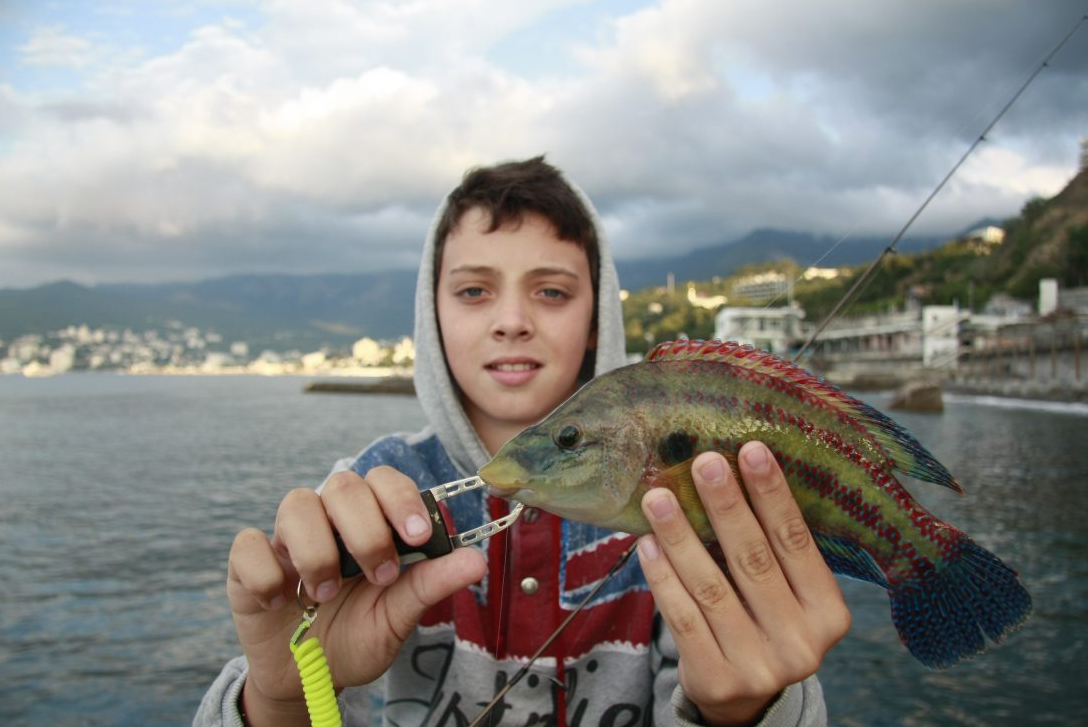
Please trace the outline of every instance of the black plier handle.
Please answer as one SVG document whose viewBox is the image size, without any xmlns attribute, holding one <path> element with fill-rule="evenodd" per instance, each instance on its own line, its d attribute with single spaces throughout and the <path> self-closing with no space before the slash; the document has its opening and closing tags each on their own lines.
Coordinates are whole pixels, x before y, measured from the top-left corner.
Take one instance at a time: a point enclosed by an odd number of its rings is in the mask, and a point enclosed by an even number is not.
<svg viewBox="0 0 1088 727">
<path fill-rule="evenodd" d="M 425 559 L 436 558 L 450 553 L 454 548 L 468 546 L 502 531 L 514 523 L 524 507 L 522 503 L 517 503 L 507 515 L 467 531 L 451 535 L 438 505 L 442 501 L 469 491 L 487 487 L 487 483 L 478 477 L 474 476 L 439 485 L 419 492 L 428 511 L 432 526 L 432 534 L 428 541 L 418 546 L 413 546 L 405 543 L 394 528 L 392 533 L 400 564 L 405 565 Z M 338 532 L 335 537 L 340 556 L 340 572 L 345 579 L 361 574 L 361 568 L 347 549 Z"/>
</svg>

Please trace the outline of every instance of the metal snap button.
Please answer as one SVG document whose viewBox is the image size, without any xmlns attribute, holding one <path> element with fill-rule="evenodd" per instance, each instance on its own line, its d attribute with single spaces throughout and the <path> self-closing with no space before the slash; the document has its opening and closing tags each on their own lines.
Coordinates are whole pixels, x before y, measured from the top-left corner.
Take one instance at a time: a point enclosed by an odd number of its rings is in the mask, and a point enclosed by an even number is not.
<svg viewBox="0 0 1088 727">
<path fill-rule="evenodd" d="M 533 595 L 539 590 L 539 581 L 533 577 L 527 577 L 521 580 L 520 585 L 521 590 L 527 595 Z"/>
</svg>

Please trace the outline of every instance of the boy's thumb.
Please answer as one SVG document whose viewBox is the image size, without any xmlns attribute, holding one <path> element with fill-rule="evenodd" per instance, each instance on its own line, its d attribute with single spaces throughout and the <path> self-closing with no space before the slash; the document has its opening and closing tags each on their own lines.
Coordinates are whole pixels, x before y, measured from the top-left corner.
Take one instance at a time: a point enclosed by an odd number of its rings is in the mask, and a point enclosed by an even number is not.
<svg viewBox="0 0 1088 727">
<path fill-rule="evenodd" d="M 448 555 L 434 560 L 421 561 L 411 566 L 389 588 L 387 594 L 390 624 L 403 639 L 418 623 L 425 611 L 465 587 L 482 579 L 486 571 L 487 565 L 483 555 L 471 547 L 456 549 Z"/>
</svg>

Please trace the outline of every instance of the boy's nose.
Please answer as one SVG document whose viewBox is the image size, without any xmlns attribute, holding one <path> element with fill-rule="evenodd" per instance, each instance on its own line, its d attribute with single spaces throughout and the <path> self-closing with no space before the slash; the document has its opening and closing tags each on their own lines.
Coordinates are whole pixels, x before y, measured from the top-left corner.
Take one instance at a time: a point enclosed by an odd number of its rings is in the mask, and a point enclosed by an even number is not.
<svg viewBox="0 0 1088 727">
<path fill-rule="evenodd" d="M 498 340 L 507 339 L 528 338 L 533 334 L 533 326 L 531 318 L 520 303 L 510 303 L 499 308 L 497 316 L 492 326 L 491 334 Z"/>
</svg>

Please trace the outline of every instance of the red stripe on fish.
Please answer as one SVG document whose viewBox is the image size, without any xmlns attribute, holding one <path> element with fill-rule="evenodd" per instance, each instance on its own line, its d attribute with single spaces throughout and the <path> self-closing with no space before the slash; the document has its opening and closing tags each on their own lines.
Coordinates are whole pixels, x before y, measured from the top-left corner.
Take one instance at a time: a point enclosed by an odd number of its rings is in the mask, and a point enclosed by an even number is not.
<svg viewBox="0 0 1088 727">
<path fill-rule="evenodd" d="M 911 435 L 896 422 L 877 410 L 847 394 L 837 387 L 794 364 L 770 353 L 733 342 L 690 340 L 661 343 L 647 354 L 645 361 L 653 363 L 668 361 L 707 361 L 727 364 L 726 368 L 735 369 L 729 375 L 740 377 L 740 371 L 751 371 L 762 376 L 746 380 L 796 398 L 799 402 L 835 411 L 841 422 L 855 429 L 859 427 L 879 445 L 893 467 L 920 479 L 938 484 L 962 493 L 962 488 L 945 468 Z"/>
</svg>

